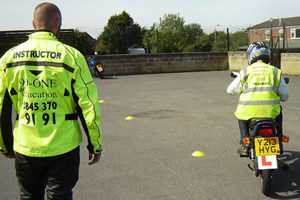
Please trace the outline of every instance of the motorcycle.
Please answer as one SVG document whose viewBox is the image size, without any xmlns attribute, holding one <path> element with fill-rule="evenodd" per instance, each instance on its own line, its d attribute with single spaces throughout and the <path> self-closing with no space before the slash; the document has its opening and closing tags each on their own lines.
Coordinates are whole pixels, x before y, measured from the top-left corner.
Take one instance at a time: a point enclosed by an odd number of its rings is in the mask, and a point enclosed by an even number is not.
<svg viewBox="0 0 300 200">
<path fill-rule="evenodd" d="M 97 63 L 94 68 L 98 77 L 102 79 L 103 79 L 103 71 L 104 71 L 103 67 L 101 63 Z"/>
<path fill-rule="evenodd" d="M 89 66 L 91 73 L 93 77 L 98 77 L 102 79 L 103 79 L 103 71 L 104 73 L 103 65 L 99 62 L 94 61 L 93 58 L 89 57 L 87 58 L 87 62 Z"/>
<path fill-rule="evenodd" d="M 282 135 L 281 139 L 277 136 L 278 125 L 273 118 L 261 118 L 259 119 L 251 119 L 249 126 L 249 137 L 243 139 L 242 142 L 243 144 L 248 146 L 247 153 L 249 155 L 242 156 L 240 153 L 240 157 L 249 157 L 251 163 L 247 165 L 253 172 L 256 177 L 260 177 L 260 184 L 262 193 L 267 196 L 271 193 L 272 179 L 272 173 L 277 169 L 279 169 L 286 172 L 289 171 L 289 165 L 279 160 L 278 156 L 283 153 L 282 142 L 289 142 L 289 136 Z M 239 74 L 236 72 L 232 72 L 231 77 L 235 78 Z M 288 83 L 290 79 L 285 78 L 286 83 Z"/>
</svg>

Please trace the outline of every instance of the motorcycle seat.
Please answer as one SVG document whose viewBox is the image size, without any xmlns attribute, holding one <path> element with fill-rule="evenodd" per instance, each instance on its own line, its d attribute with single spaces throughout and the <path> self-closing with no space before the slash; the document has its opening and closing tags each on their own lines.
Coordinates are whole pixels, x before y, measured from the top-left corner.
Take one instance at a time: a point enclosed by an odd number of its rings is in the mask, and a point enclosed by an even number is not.
<svg viewBox="0 0 300 200">
<path fill-rule="evenodd" d="M 252 125 L 254 125 L 260 122 L 268 122 L 275 123 L 275 119 L 271 118 L 258 118 L 256 119 L 251 119 L 250 123 L 250 127 Z"/>
<path fill-rule="evenodd" d="M 275 132 L 276 128 L 276 121 L 272 118 L 260 118 L 258 119 L 252 119 L 250 122 L 249 129 L 250 127 L 250 136 L 253 136 L 257 134 L 258 129 L 260 129 L 260 127 L 268 125 L 266 126 L 268 126 L 273 128 Z"/>
</svg>

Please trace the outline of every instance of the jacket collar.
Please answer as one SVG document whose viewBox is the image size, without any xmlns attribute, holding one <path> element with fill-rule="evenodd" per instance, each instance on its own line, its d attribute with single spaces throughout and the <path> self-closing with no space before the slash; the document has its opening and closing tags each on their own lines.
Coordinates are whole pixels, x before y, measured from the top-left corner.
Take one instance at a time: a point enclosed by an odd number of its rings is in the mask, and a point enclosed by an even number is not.
<svg viewBox="0 0 300 200">
<path fill-rule="evenodd" d="M 46 30 L 38 30 L 33 33 L 29 35 L 29 39 L 40 39 L 44 40 L 42 39 L 47 40 L 57 40 L 57 39 L 53 32 Z"/>
</svg>

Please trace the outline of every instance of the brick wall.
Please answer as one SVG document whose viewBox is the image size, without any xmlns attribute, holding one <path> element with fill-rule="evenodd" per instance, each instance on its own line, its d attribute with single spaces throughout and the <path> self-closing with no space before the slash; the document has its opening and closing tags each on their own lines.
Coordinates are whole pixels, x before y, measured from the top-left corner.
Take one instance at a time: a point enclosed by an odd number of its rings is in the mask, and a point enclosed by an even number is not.
<svg viewBox="0 0 300 200">
<path fill-rule="evenodd" d="M 232 52 L 228 52 L 228 56 L 229 68 L 231 71 L 239 71 L 247 66 L 248 66 L 248 61 L 247 63 L 246 55 L 245 51 L 230 51 Z"/>
<path fill-rule="evenodd" d="M 296 75 L 300 75 L 300 53 L 282 53 L 281 56 L 281 67 L 283 74 Z"/>
<path fill-rule="evenodd" d="M 290 75 L 300 75 L 300 53 L 281 53 L 281 65 L 276 67 L 280 67 L 280 70 L 281 68 L 283 74 Z M 228 58 L 229 66 L 229 70 L 234 71 L 238 71 L 242 69 L 248 65 L 247 60 L 245 56 L 245 52 L 241 51 L 237 52 L 228 52 Z"/>
<path fill-rule="evenodd" d="M 118 75 L 141 74 L 159 73 L 180 72 L 205 71 L 228 70 L 228 57 L 227 52 L 215 53 L 209 53 L 183 53 L 161 54 L 154 54 L 124 55 L 111 55 L 97 56 L 95 60 L 100 60 L 104 67 L 104 75 Z"/>
<path fill-rule="evenodd" d="M 117 55 L 97 56 L 96 59 L 101 61 L 104 66 L 105 71 L 104 75 L 119 75 L 140 74 L 161 73 L 182 72 L 205 71 L 229 70 L 238 71 L 242 69 L 248 65 L 244 51 L 233 51 L 235 52 L 211 53 L 185 53 L 163 54 L 151 54 L 129 55 Z M 281 53 L 281 67 L 283 74 L 292 75 L 300 75 L 300 53 Z"/>
</svg>

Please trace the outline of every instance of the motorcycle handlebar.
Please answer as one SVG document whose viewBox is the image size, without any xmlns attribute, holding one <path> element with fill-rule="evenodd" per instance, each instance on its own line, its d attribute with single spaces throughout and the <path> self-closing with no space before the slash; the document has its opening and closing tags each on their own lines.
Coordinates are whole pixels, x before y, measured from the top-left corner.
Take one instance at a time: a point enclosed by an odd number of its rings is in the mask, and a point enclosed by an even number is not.
<svg viewBox="0 0 300 200">
<path fill-rule="evenodd" d="M 233 78 L 237 78 L 235 77 L 239 76 L 239 73 L 234 71 L 231 71 L 231 75 L 229 75 Z"/>
<path fill-rule="evenodd" d="M 289 82 L 289 78 L 285 77 L 284 78 L 284 79 L 287 85 Z"/>
</svg>

